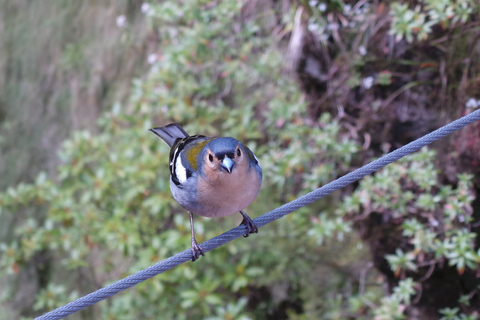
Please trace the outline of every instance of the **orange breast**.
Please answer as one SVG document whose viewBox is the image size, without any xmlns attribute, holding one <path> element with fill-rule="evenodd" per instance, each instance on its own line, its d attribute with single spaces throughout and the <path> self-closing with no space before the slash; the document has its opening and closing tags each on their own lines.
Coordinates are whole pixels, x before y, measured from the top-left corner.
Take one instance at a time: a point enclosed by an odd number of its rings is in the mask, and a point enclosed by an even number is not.
<svg viewBox="0 0 480 320">
<path fill-rule="evenodd" d="M 223 171 L 218 172 L 207 179 L 204 177 L 199 177 L 199 182 L 197 192 L 197 199 L 202 205 L 192 212 L 198 215 L 209 217 L 219 217 L 231 215 L 244 209 L 251 204 L 259 192 L 261 181 L 258 174 L 253 168 L 244 167 L 234 171 L 230 174 Z"/>
</svg>

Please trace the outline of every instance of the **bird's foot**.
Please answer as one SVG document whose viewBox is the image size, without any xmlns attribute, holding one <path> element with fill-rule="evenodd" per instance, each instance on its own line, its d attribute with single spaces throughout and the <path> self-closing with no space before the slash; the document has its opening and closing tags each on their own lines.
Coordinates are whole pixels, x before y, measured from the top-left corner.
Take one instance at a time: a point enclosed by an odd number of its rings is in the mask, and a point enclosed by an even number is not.
<svg viewBox="0 0 480 320">
<path fill-rule="evenodd" d="M 195 239 L 192 239 L 191 245 L 192 253 L 192 262 L 197 260 L 200 256 L 200 255 L 204 256 L 204 253 L 202 249 L 198 244 Z"/>
<path fill-rule="evenodd" d="M 248 237 L 250 233 L 258 233 L 258 228 L 254 223 L 251 218 L 242 211 L 239 212 L 243 215 L 243 220 L 241 224 L 240 225 L 244 224 L 246 228 L 246 232 L 244 235 L 244 237 Z"/>
<path fill-rule="evenodd" d="M 190 224 L 191 228 L 191 241 L 192 257 L 192 261 L 196 261 L 199 257 L 200 255 L 204 256 L 204 253 L 200 246 L 198 244 L 196 240 L 194 231 L 193 214 L 189 211 Z"/>
</svg>

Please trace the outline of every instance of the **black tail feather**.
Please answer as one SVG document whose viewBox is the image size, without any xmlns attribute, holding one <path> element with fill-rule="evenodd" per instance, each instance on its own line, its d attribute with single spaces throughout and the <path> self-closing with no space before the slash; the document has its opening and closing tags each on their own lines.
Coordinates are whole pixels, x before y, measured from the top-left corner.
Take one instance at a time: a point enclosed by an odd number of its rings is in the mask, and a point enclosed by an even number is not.
<svg viewBox="0 0 480 320">
<path fill-rule="evenodd" d="M 169 147 L 173 147 L 173 146 L 178 138 L 182 139 L 190 136 L 188 134 L 179 124 L 173 123 L 163 127 L 159 127 L 150 129 L 148 130 L 152 132 L 166 142 L 169 146 Z"/>
</svg>

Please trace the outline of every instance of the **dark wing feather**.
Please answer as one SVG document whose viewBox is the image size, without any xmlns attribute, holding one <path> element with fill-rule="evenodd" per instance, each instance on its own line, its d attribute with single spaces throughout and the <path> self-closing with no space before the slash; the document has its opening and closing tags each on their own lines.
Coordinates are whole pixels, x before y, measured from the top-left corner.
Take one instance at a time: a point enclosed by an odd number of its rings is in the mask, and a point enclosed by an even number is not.
<svg viewBox="0 0 480 320">
<path fill-rule="evenodd" d="M 178 139 L 175 144 L 171 149 L 169 159 L 170 171 L 172 180 L 177 186 L 181 187 L 181 184 L 176 174 L 176 169 L 177 161 L 178 157 L 180 157 L 182 152 L 184 151 L 185 147 L 191 143 L 194 143 L 200 139 L 206 138 L 202 135 L 195 135 L 193 136 L 189 136 L 183 139 Z M 187 165 L 186 164 L 185 168 L 187 172 L 187 178 L 192 175 L 192 170 L 191 166 Z"/>
</svg>

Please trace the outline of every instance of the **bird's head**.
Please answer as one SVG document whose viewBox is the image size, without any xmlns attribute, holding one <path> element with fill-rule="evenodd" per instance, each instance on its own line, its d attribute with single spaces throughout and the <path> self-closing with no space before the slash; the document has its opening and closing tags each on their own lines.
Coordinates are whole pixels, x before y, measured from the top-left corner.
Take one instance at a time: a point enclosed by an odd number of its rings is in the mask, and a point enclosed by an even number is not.
<svg viewBox="0 0 480 320">
<path fill-rule="evenodd" d="M 231 174 L 236 168 L 239 165 L 245 161 L 245 149 L 239 141 L 233 138 L 225 137 L 215 138 L 209 141 L 205 147 L 203 158 L 204 163 L 206 163 L 206 167 L 215 171 L 219 170 Z"/>
</svg>

